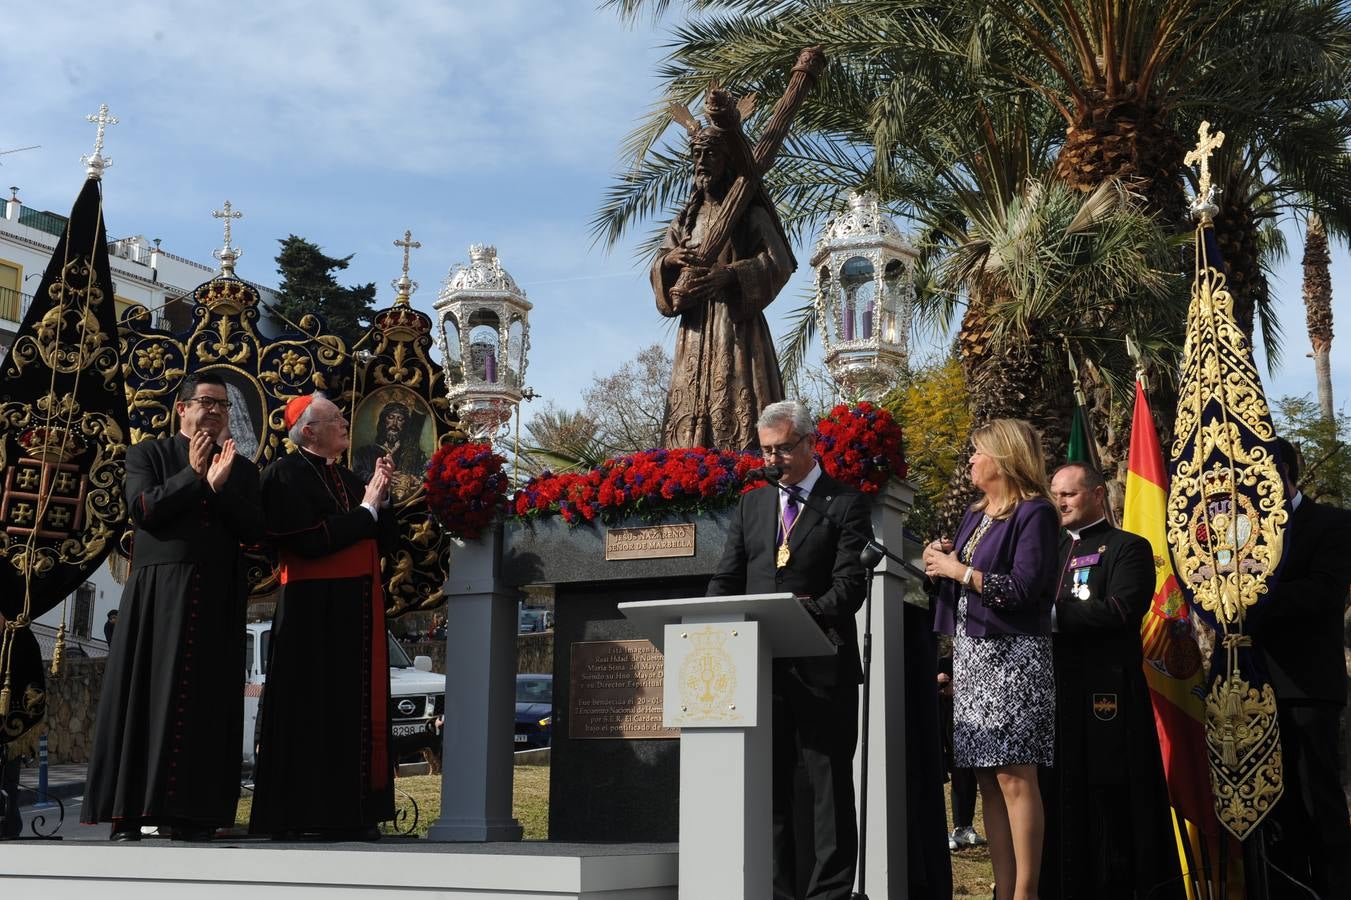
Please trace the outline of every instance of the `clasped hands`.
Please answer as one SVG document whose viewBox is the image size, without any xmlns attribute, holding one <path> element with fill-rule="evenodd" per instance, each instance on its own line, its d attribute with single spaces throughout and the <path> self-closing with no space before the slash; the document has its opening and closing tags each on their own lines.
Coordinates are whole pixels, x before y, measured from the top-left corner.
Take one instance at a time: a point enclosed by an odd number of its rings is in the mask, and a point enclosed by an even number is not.
<svg viewBox="0 0 1351 900">
<path fill-rule="evenodd" d="M 197 475 L 205 480 L 213 492 L 219 493 L 227 481 L 236 455 L 236 446 L 232 438 L 227 438 L 220 447 L 220 452 L 213 458 L 215 442 L 211 434 L 204 430 L 198 430 L 189 440 L 189 464 Z"/>
<path fill-rule="evenodd" d="M 676 248 L 665 255 L 663 265 L 670 267 L 691 270 L 691 275 L 681 287 L 680 297 L 674 299 L 677 309 L 683 310 L 697 303 L 717 299 L 718 294 L 735 282 L 735 273 L 726 266 L 707 267 L 702 265 L 702 258 L 696 250 L 685 248 Z"/>
<path fill-rule="evenodd" d="M 928 543 L 923 552 L 922 558 L 926 575 L 933 579 L 944 577 L 960 581 L 965 573 L 967 566 L 958 559 L 952 541 L 948 539 L 939 539 Z"/>
<path fill-rule="evenodd" d="M 375 470 L 367 484 L 363 498 L 363 504 L 379 507 L 387 503 L 390 484 L 395 470 L 392 460 L 389 456 L 383 456 L 376 460 Z"/>
</svg>

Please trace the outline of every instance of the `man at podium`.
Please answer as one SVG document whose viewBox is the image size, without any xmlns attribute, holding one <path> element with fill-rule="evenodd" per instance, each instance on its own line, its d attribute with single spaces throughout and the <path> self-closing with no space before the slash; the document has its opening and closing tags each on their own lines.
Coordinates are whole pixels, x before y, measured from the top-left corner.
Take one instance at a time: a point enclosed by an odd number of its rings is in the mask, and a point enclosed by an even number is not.
<svg viewBox="0 0 1351 900">
<path fill-rule="evenodd" d="M 774 898 L 848 900 L 852 891 L 858 846 L 852 763 L 857 741 L 858 687 L 863 678 L 854 616 L 864 600 L 866 579 L 859 553 L 872 537 L 869 505 L 864 495 L 824 474 L 814 456 L 816 426 L 806 408 L 794 400 L 769 404 L 756 423 L 764 461 L 780 468 L 779 481 L 743 495 L 732 519 L 723 555 L 707 590 L 709 596 L 792 592 L 837 648 L 833 656 L 774 660 L 772 676 L 773 766 L 773 862 Z M 803 769 L 810 794 L 800 798 L 795 791 L 795 771 Z M 799 836 L 811 835 L 811 845 L 802 846 Z"/>
</svg>

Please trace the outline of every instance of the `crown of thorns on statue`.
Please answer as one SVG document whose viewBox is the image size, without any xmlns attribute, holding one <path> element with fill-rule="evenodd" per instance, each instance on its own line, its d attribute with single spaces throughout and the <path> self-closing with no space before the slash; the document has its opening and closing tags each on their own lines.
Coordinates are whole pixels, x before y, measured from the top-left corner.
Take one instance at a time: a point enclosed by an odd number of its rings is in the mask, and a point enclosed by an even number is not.
<svg viewBox="0 0 1351 900">
<path fill-rule="evenodd" d="M 750 116 L 755 107 L 756 97 L 754 93 L 746 95 L 733 105 L 731 94 L 715 85 L 711 85 L 706 97 L 704 109 L 708 122 L 704 125 L 682 104 L 674 102 L 669 104 L 668 109 L 671 119 L 685 128 L 689 137 L 691 151 L 697 146 L 707 146 L 721 141 L 729 128 L 739 128 L 741 123 Z"/>
</svg>

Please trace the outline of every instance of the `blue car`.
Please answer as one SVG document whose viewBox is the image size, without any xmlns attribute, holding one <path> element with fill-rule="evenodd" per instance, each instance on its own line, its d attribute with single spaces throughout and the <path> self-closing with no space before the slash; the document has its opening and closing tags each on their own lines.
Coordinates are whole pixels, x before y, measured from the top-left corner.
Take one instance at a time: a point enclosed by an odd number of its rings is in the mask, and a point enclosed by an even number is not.
<svg viewBox="0 0 1351 900">
<path fill-rule="evenodd" d="M 536 749 L 550 746 L 553 705 L 552 700 L 552 674 L 518 674 L 516 687 L 515 746 L 516 750 Z"/>
</svg>

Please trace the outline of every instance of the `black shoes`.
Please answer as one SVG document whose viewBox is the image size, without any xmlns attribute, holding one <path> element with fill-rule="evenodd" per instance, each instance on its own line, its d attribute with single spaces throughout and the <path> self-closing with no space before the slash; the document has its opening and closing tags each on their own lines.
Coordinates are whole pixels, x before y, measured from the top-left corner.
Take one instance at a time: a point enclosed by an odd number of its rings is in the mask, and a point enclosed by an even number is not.
<svg viewBox="0 0 1351 900">
<path fill-rule="evenodd" d="M 140 841 L 142 837 L 139 822 L 129 823 L 124 821 L 114 824 L 108 840 L 115 842 L 131 842 Z"/>
</svg>

